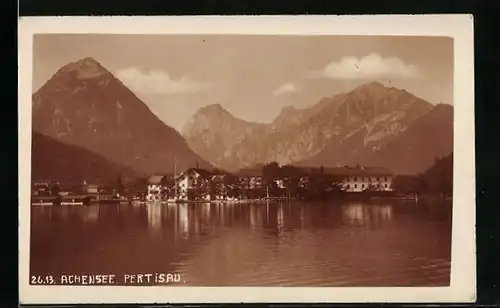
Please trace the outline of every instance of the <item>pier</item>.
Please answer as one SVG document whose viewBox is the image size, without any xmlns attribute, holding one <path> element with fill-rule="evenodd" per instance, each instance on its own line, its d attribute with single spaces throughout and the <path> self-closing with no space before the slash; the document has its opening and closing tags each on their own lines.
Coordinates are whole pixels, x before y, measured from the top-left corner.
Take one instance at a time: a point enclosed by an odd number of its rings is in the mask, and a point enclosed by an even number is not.
<svg viewBox="0 0 500 308">
<path fill-rule="evenodd" d="M 54 206 L 65 205 L 80 205 L 103 204 L 116 204 L 120 203 L 120 199 L 115 197 L 108 197 L 100 198 L 96 196 L 86 195 L 69 195 L 65 196 L 31 196 L 31 205 L 50 205 Z"/>
</svg>

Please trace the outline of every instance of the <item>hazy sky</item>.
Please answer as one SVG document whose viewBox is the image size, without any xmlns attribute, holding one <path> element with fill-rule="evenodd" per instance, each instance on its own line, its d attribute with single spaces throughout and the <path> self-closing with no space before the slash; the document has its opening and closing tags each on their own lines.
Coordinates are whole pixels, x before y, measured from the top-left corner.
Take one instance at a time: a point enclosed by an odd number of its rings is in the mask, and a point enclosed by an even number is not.
<svg viewBox="0 0 500 308">
<path fill-rule="evenodd" d="M 154 35 L 47 34 L 34 36 L 33 88 L 36 92 L 62 65 L 88 57 L 93 57 L 117 77 L 141 98 L 160 119 L 179 130 L 187 119 L 200 107 L 210 104 L 219 103 L 234 115 L 245 120 L 264 122 L 272 121 L 284 106 L 292 105 L 298 108 L 310 106 L 323 97 L 347 91 L 362 83 L 375 80 L 404 89 L 432 103 L 444 103 L 453 104 L 453 42 L 452 38 L 434 37 L 345 36 L 254 36 L 230 35 Z"/>
</svg>

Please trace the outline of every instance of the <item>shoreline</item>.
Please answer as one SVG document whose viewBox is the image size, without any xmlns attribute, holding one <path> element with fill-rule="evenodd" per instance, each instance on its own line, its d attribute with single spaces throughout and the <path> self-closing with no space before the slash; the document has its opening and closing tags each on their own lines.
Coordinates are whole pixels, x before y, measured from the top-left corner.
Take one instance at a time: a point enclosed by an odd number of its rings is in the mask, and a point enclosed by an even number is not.
<svg viewBox="0 0 500 308">
<path fill-rule="evenodd" d="M 373 202 L 382 201 L 413 201 L 417 203 L 431 201 L 453 201 L 453 198 L 449 196 L 431 195 L 419 195 L 416 197 L 413 195 L 387 195 L 383 196 L 351 195 L 341 195 L 323 200 L 293 199 L 275 197 L 255 199 L 225 200 L 165 200 L 157 201 L 135 200 L 117 200 L 113 199 L 95 200 L 84 201 L 85 198 L 70 198 L 69 196 L 65 198 L 50 197 L 32 198 L 31 206 L 61 206 L 76 205 L 80 206 L 97 205 L 128 204 L 136 205 L 147 204 L 167 204 L 171 205 L 178 204 L 255 204 L 278 203 L 326 202 L 353 201 L 369 201 Z"/>
</svg>

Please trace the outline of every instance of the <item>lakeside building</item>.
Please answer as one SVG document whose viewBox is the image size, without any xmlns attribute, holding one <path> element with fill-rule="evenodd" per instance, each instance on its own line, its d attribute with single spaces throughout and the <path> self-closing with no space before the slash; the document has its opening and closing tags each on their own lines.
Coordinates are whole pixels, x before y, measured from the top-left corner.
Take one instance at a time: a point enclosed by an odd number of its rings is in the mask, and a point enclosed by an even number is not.
<svg viewBox="0 0 500 308">
<path fill-rule="evenodd" d="M 180 174 L 176 179 L 177 190 L 176 199 L 185 201 L 197 199 L 209 201 L 211 199 L 210 192 L 210 182 L 212 179 L 213 173 L 204 169 L 198 168 L 190 168 Z"/>
<path fill-rule="evenodd" d="M 258 168 L 244 168 L 239 170 L 236 174 L 239 180 L 241 187 L 248 189 L 255 189 L 262 188 L 263 184 L 263 179 L 262 170 Z"/>
<path fill-rule="evenodd" d="M 159 175 L 154 175 L 150 177 L 149 177 L 148 181 L 147 192 L 146 200 L 149 201 L 160 201 L 162 198 L 162 185 L 163 176 Z"/>
<path fill-rule="evenodd" d="M 257 168 L 244 168 L 233 174 L 216 170 L 210 171 L 199 168 L 189 168 L 176 176 L 162 175 L 153 175 L 148 180 L 146 201 L 159 201 L 169 199 L 188 201 L 196 200 L 200 201 L 221 200 L 227 200 L 235 197 L 252 198 L 256 197 L 261 198 L 261 194 L 266 193 L 262 170 Z M 346 167 L 322 168 L 297 167 L 295 169 L 299 177 L 298 187 L 307 188 L 314 175 L 323 174 L 327 175 L 332 184 L 336 184 L 344 192 L 360 193 L 370 191 L 393 191 L 392 181 L 394 176 L 388 169 L 376 167 L 353 166 L 355 167 L 344 166 Z M 274 181 L 278 189 L 284 190 L 288 181 L 288 176 L 278 176 Z M 231 197 L 227 196 L 229 191 L 237 192 Z M 227 179 L 227 177 L 233 177 L 232 181 Z M 252 191 L 258 195 L 253 196 Z"/>
<path fill-rule="evenodd" d="M 100 192 L 100 185 L 94 184 L 88 184 L 86 188 L 86 192 L 90 194 L 96 194 Z"/>
<path fill-rule="evenodd" d="M 351 167 L 340 168 L 344 170 L 337 170 L 340 174 L 344 176 L 344 180 L 342 182 L 342 187 L 344 191 L 351 192 L 376 191 L 393 191 L 393 174 L 388 169 L 377 167 L 368 168 L 361 166 Z"/>
<path fill-rule="evenodd" d="M 380 191 L 393 191 L 393 186 L 392 184 L 394 176 L 392 172 L 386 168 L 378 167 L 366 167 L 362 165 L 355 166 L 334 167 L 328 168 L 301 168 L 303 174 L 307 174 L 300 179 L 300 185 L 306 186 L 309 182 L 309 176 L 315 173 L 322 172 L 330 176 L 337 183 L 338 183 L 342 191 L 349 192 Z"/>
<path fill-rule="evenodd" d="M 50 184 L 48 181 L 36 181 L 32 183 L 32 187 L 31 194 L 35 196 L 50 196 L 51 193 Z"/>
</svg>

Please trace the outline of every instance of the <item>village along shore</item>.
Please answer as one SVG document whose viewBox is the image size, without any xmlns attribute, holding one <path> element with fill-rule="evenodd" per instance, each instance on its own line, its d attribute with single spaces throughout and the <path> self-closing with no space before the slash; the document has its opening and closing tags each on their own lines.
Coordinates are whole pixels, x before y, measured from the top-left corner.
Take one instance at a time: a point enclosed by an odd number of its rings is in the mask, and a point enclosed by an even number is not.
<svg viewBox="0 0 500 308">
<path fill-rule="evenodd" d="M 332 168 L 301 168 L 293 166 L 280 166 L 276 163 L 270 163 L 257 168 L 242 169 L 235 173 L 231 173 L 215 169 L 210 171 L 198 168 L 190 168 L 178 174 L 158 174 L 145 178 L 131 179 L 118 176 L 115 185 L 109 184 L 80 182 L 71 184 L 46 181 L 37 181 L 32 184 L 32 205 L 79 205 L 129 203 L 144 203 L 148 202 L 161 203 L 250 203 L 283 202 L 347 200 L 407 199 L 416 201 L 420 198 L 433 199 L 450 199 L 453 191 L 452 163 L 443 159 L 437 159 L 434 165 L 420 175 L 395 175 L 385 168 L 360 166 L 347 166 Z"/>
</svg>

